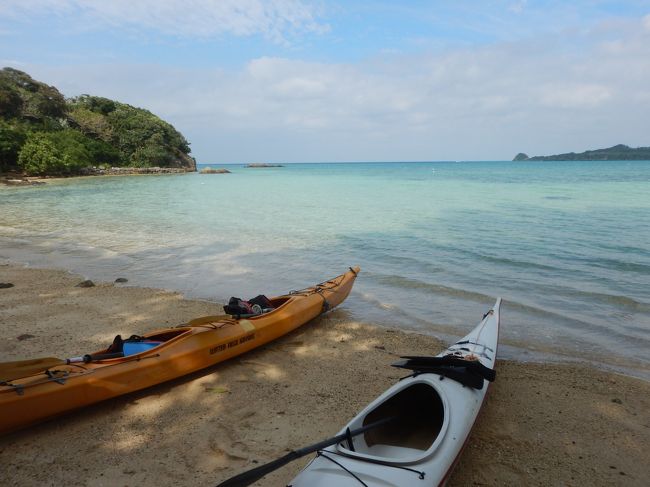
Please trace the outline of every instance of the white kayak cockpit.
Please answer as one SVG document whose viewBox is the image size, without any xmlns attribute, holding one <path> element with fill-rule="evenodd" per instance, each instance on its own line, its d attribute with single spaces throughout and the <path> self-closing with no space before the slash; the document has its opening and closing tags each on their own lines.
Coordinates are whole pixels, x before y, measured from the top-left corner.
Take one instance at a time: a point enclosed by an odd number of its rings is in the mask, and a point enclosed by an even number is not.
<svg viewBox="0 0 650 487">
<path fill-rule="evenodd" d="M 347 455 L 361 457 L 371 461 L 397 463 L 410 463 L 419 461 L 430 454 L 436 449 L 443 437 L 448 424 L 447 401 L 429 381 L 415 379 L 391 394 L 381 397 L 347 426 L 352 430 L 376 423 L 380 424 L 353 438 L 351 446 L 349 440 L 343 442 L 338 445 L 339 452 Z"/>
</svg>

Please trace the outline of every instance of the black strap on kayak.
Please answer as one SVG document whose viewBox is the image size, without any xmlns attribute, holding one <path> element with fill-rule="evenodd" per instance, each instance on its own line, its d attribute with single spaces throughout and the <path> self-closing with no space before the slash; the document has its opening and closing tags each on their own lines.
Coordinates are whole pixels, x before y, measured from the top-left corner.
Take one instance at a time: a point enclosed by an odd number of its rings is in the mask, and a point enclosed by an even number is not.
<svg viewBox="0 0 650 487">
<path fill-rule="evenodd" d="M 348 449 L 354 452 L 355 450 L 353 442 L 353 439 L 350 428 L 346 428 L 346 440 L 348 445 Z"/>
<path fill-rule="evenodd" d="M 324 299 L 322 311 L 323 314 L 329 311 L 331 307 L 329 303 L 326 299 Z"/>
<path fill-rule="evenodd" d="M 65 371 L 46 369 L 45 373 L 49 379 L 50 378 L 53 381 L 59 384 L 64 385 L 69 375 L 69 373 Z"/>
<path fill-rule="evenodd" d="M 325 313 L 331 309 L 331 305 L 323 294 L 324 288 L 319 284 L 316 288 L 315 292 L 320 295 L 323 300 L 322 311 L 321 309 L 321 314 Z"/>
<path fill-rule="evenodd" d="M 24 386 L 20 384 L 14 384 L 10 382 L 6 381 L 0 381 L 0 386 L 3 386 L 10 387 L 20 396 L 24 395 Z"/>
<path fill-rule="evenodd" d="M 424 471 L 421 471 L 406 467 L 392 464 L 387 462 L 371 460 L 363 458 L 354 458 L 361 461 L 368 461 L 368 462 L 387 467 L 399 469 L 411 472 L 417 474 L 419 479 L 424 479 L 426 475 Z M 354 474 L 334 460 L 324 455 L 323 451 L 319 451 L 316 455 L 327 458 L 343 468 L 354 476 Z M 325 450 L 327 453 L 337 455 L 344 457 L 352 458 L 345 454 L 334 451 Z"/>
<path fill-rule="evenodd" d="M 474 388 L 479 390 L 483 388 L 484 380 L 492 382 L 496 379 L 496 372 L 475 360 L 466 360 L 462 358 L 451 356 L 436 357 L 422 356 L 406 356 L 391 365 L 395 367 L 413 370 L 415 375 L 426 373 L 434 373 L 444 377 L 447 377 L 460 383 L 465 386 Z"/>
<path fill-rule="evenodd" d="M 322 457 L 332 462 L 341 468 L 349 474 L 354 478 L 362 485 L 365 487 L 370 487 L 362 480 L 353 472 L 347 468 L 343 465 L 332 458 L 326 455 L 321 451 L 317 451 L 317 456 Z M 330 453 L 332 452 L 327 452 Z"/>
<path fill-rule="evenodd" d="M 494 352 L 495 351 L 491 348 L 483 344 L 479 343 L 472 342 L 468 340 L 463 341 L 457 342 L 453 345 L 458 345 L 471 344 L 471 345 L 483 347 L 483 348 L 492 352 Z"/>
</svg>

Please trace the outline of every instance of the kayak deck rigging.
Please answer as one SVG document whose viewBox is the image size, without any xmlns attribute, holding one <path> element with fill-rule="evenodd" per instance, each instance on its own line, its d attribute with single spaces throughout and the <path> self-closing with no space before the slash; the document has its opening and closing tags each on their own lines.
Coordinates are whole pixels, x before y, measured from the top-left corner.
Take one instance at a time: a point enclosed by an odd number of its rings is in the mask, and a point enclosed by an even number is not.
<svg viewBox="0 0 650 487">
<path fill-rule="evenodd" d="M 433 373 L 449 378 L 458 382 L 465 386 L 480 390 L 484 385 L 484 379 L 492 383 L 496 377 L 496 372 L 480 363 L 478 360 L 471 360 L 458 357 L 454 355 L 447 355 L 442 357 L 422 356 L 413 356 L 401 357 L 401 360 L 392 364 L 394 367 L 412 370 L 414 374 L 408 375 L 414 377 L 420 374 L 427 373 Z"/>
<path fill-rule="evenodd" d="M 316 458 L 325 458 L 339 467 L 360 483 L 363 487 L 369 487 L 367 483 L 365 482 L 351 470 L 345 467 L 342 463 L 335 460 L 327 455 L 337 455 L 345 457 L 345 455 L 331 450 L 320 450 L 316 452 Z M 417 474 L 418 478 L 422 480 L 426 477 L 426 472 L 399 465 L 395 465 L 387 462 L 379 461 L 374 461 L 373 463 L 387 467 L 399 469 Z"/>
</svg>

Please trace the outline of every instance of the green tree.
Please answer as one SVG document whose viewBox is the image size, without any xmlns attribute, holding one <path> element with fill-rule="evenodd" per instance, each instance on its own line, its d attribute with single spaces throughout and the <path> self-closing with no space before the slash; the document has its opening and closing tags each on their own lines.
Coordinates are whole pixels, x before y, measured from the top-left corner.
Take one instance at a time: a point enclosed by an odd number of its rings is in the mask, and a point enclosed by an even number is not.
<svg viewBox="0 0 650 487">
<path fill-rule="evenodd" d="M 48 133 L 42 132 L 34 132 L 29 135 L 19 154 L 18 163 L 28 174 L 45 174 L 68 175 L 78 173 L 80 169 L 90 166 L 94 163 L 91 154 L 86 145 L 83 135 L 76 131 L 70 129 L 61 131 Z"/>
<path fill-rule="evenodd" d="M 6 171 L 17 166 L 18 156 L 20 150 L 26 139 L 26 131 L 19 126 L 10 124 L 0 119 L 0 171 Z"/>
<path fill-rule="evenodd" d="M 81 132 L 89 136 L 103 141 L 109 143 L 113 140 L 113 130 L 106 116 L 100 113 L 95 112 L 82 106 L 74 106 L 69 113 L 69 119 L 72 126 L 78 127 Z"/>
<path fill-rule="evenodd" d="M 112 100 L 106 98 L 84 94 L 69 100 L 69 105 L 74 109 L 79 108 L 83 108 L 102 115 L 107 115 L 116 109 L 120 104 Z"/>
<path fill-rule="evenodd" d="M 55 118 L 63 118 L 65 115 L 66 107 L 65 98 L 56 88 L 37 81 L 33 79 L 26 73 L 12 68 L 7 67 L 0 70 L 0 83 L 11 86 L 18 92 L 22 100 L 21 113 L 23 117 L 35 120 L 41 120 L 46 117 Z"/>
<path fill-rule="evenodd" d="M 5 80 L 0 79 L 0 117 L 7 118 L 11 118 L 19 116 L 21 112 L 23 101 L 18 90 Z"/>
<path fill-rule="evenodd" d="M 101 140 L 96 140 L 91 138 L 85 137 L 83 143 L 87 151 L 94 166 L 104 165 L 119 166 L 121 162 L 119 151 L 114 147 L 108 143 Z"/>
<path fill-rule="evenodd" d="M 21 150 L 18 159 L 18 164 L 24 169 L 27 174 L 34 175 L 41 175 L 50 173 L 59 174 L 63 171 L 64 165 L 62 159 L 62 155 L 53 142 L 51 141 L 46 133 L 36 132 L 30 135 Z"/>
<path fill-rule="evenodd" d="M 173 161 L 173 156 L 170 152 L 169 148 L 164 144 L 163 138 L 160 133 L 155 133 L 142 145 L 133 152 L 130 158 L 131 165 L 137 167 L 169 166 Z"/>
<path fill-rule="evenodd" d="M 120 151 L 122 159 L 125 163 L 152 166 L 167 166 L 172 165 L 179 159 L 178 153 L 187 154 L 190 150 L 189 145 L 185 138 L 170 125 L 146 110 L 132 107 L 128 105 L 118 104 L 117 108 L 107 116 L 113 129 L 115 143 Z"/>
</svg>

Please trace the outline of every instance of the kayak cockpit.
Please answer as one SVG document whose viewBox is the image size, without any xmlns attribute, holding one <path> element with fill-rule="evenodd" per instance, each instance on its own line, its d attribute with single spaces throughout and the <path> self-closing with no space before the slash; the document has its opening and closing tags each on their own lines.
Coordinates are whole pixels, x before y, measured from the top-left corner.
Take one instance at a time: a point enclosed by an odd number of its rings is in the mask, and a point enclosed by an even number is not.
<svg viewBox="0 0 650 487">
<path fill-rule="evenodd" d="M 349 425 L 350 429 L 381 423 L 353 439 L 351 446 L 348 440 L 338 445 L 339 451 L 347 455 L 362 457 L 375 462 L 406 463 L 416 462 L 429 455 L 439 445 L 448 424 L 446 402 L 436 388 L 426 381 L 413 381 L 378 404 L 365 414 L 360 415 Z"/>
<path fill-rule="evenodd" d="M 282 297 L 278 297 L 272 298 L 269 300 L 273 306 L 274 309 L 277 309 L 286 303 L 291 299 L 291 297 L 283 296 Z"/>
<path fill-rule="evenodd" d="M 172 329 L 162 330 L 151 334 L 147 334 L 146 339 L 151 340 L 162 342 L 167 342 L 184 334 L 190 331 L 186 328 L 180 328 L 178 329 Z"/>
<path fill-rule="evenodd" d="M 264 312 L 260 314 L 250 316 L 244 315 L 248 319 L 254 319 L 268 316 L 269 314 L 277 311 L 292 300 L 292 297 L 288 296 L 280 296 L 282 297 L 269 298 L 268 300 L 271 306 L 270 309 L 264 310 Z"/>
<path fill-rule="evenodd" d="M 174 341 L 187 334 L 192 333 L 192 328 L 181 328 L 161 330 L 142 336 L 134 335 L 124 340 L 121 335 L 117 335 L 114 339 L 112 344 L 106 349 L 88 356 L 82 357 L 87 362 L 85 357 L 89 357 L 94 361 L 101 360 L 120 359 L 131 356 L 149 352 L 168 342 Z M 75 362 L 79 360 L 70 359 Z"/>
</svg>

